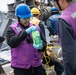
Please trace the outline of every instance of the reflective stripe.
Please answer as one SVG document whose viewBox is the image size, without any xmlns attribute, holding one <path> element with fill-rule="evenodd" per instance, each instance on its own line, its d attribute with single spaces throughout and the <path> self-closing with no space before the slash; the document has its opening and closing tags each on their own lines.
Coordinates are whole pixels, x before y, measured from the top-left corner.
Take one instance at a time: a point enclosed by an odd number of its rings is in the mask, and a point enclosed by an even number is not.
<svg viewBox="0 0 76 75">
<path fill-rule="evenodd" d="M 74 12 L 71 16 L 72 18 L 76 18 L 76 12 Z"/>
<path fill-rule="evenodd" d="M 20 30 L 21 31 L 23 30 L 19 27 L 16 27 L 16 28 L 19 34 Z"/>
</svg>

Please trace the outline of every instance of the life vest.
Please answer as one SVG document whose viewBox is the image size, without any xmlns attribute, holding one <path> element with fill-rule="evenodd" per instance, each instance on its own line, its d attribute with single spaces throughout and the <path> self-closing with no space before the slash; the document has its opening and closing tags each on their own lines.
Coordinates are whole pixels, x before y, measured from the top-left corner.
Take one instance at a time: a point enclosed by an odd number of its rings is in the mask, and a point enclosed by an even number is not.
<svg viewBox="0 0 76 75">
<path fill-rule="evenodd" d="M 74 31 L 74 37 L 76 41 L 76 7 L 75 9 L 76 3 L 74 4 L 73 2 L 64 12 L 63 10 L 62 16 L 61 14 L 60 18 L 64 19 L 67 23 L 71 25 Z M 69 12 L 69 10 L 70 10 L 70 11 Z M 67 15 L 67 16 L 66 17 L 66 15 Z"/>
<path fill-rule="evenodd" d="M 33 18 L 30 22 L 35 25 L 38 26 L 40 22 L 41 21 L 36 18 L 34 16 Z"/>
<path fill-rule="evenodd" d="M 27 44 L 26 39 L 25 37 L 25 39 L 21 44 L 14 48 L 11 48 L 11 56 L 12 54 L 11 59 L 12 57 L 11 65 L 12 67 L 21 68 L 27 69 L 31 67 L 31 66 L 36 67 L 41 65 L 42 64 L 41 59 L 42 59 L 42 55 L 39 51 L 38 53 L 38 49 L 37 51 L 33 46 L 33 43 Z M 24 29 L 20 24 L 16 23 L 10 26 L 13 30 L 15 33 L 15 35 L 19 34 L 19 32 L 24 30 Z M 29 26 L 32 26 L 31 22 Z M 29 38 L 32 38 L 31 33 L 30 35 L 31 37 Z M 27 36 L 27 38 L 28 38 L 28 37 Z"/>
</svg>

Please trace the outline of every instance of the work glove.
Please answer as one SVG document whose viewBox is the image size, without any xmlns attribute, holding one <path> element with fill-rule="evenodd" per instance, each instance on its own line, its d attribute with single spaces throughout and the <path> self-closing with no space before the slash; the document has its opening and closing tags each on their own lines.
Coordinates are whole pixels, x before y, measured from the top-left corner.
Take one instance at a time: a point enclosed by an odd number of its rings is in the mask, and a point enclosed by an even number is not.
<svg viewBox="0 0 76 75">
<path fill-rule="evenodd" d="M 32 26 L 30 27 L 25 30 L 27 34 L 29 34 L 34 31 L 38 30 L 37 26 Z"/>
</svg>

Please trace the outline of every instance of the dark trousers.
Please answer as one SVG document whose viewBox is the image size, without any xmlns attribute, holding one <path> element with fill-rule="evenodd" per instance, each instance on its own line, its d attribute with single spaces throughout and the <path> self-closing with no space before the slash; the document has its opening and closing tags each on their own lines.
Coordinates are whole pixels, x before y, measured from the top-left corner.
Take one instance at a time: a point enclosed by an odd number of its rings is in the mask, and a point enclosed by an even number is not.
<svg viewBox="0 0 76 75">
<path fill-rule="evenodd" d="M 55 70 L 57 75 L 62 75 L 62 74 L 64 71 L 63 64 L 59 63 L 61 62 L 56 62 L 55 65 L 54 70 Z"/>
<path fill-rule="evenodd" d="M 14 68 L 14 75 L 46 75 L 46 73 L 43 67 L 41 66 L 37 66 L 39 67 L 31 67 L 28 69 L 26 69 Z"/>
</svg>

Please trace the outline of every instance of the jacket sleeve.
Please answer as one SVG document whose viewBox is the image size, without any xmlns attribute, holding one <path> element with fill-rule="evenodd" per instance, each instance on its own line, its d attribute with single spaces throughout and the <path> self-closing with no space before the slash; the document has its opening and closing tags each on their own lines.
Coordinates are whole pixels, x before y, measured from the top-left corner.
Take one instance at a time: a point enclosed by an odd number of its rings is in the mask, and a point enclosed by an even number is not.
<svg viewBox="0 0 76 75">
<path fill-rule="evenodd" d="M 59 38 L 62 46 L 71 45 L 73 44 L 74 40 L 74 31 L 71 25 L 68 24 L 65 20 L 61 19 L 59 19 L 58 24 L 58 34 L 60 38 Z"/>
<path fill-rule="evenodd" d="M 76 49 L 76 41 L 74 35 L 74 31 L 72 27 L 72 26 L 62 19 L 59 19 L 58 24 L 59 32 L 58 30 L 59 34 L 58 35 L 60 36 L 60 40 L 62 48 L 62 50 L 64 61 L 66 64 L 71 61 L 74 61 L 74 59 L 73 59 L 76 54 L 75 55 Z M 73 64 L 71 64 L 70 67 L 73 67 Z M 69 65 L 68 68 L 69 70 Z"/>
<path fill-rule="evenodd" d="M 6 35 L 7 44 L 12 48 L 13 48 L 17 47 L 20 43 L 24 41 L 27 36 L 27 33 L 25 31 L 21 31 L 17 36 L 11 27 L 10 26 L 7 30 Z"/>
<path fill-rule="evenodd" d="M 40 21 L 39 26 L 41 30 L 45 37 L 45 31 L 44 24 L 45 23 L 41 22 Z"/>
<path fill-rule="evenodd" d="M 46 24 L 48 31 L 49 29 L 50 35 L 51 35 L 55 34 L 54 33 L 52 22 L 52 18 L 51 17 L 47 19 Z"/>
</svg>

